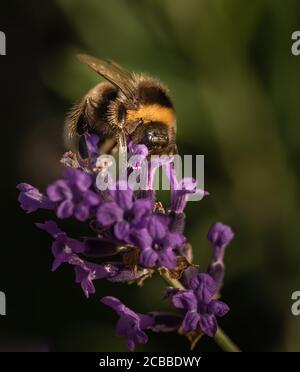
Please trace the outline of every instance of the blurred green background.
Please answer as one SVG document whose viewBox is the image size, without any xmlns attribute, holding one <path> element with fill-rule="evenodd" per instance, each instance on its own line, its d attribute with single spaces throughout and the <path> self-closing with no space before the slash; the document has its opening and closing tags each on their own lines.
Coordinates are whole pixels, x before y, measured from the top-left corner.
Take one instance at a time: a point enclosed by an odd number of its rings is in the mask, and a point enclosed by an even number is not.
<svg viewBox="0 0 300 372">
<path fill-rule="evenodd" d="M 0 350 L 100 351 L 126 351 L 124 341 L 114 336 L 116 316 L 98 301 L 104 295 L 115 295 L 139 312 L 171 308 L 161 301 L 163 284 L 159 278 L 148 281 L 143 288 L 102 282 L 97 282 L 97 293 L 89 300 L 85 299 L 70 267 L 62 267 L 55 273 L 51 273 L 50 239 L 34 227 L 33 222 L 45 220 L 49 215 L 42 213 L 27 216 L 19 209 L 15 185 L 24 180 L 42 189 L 61 174 L 58 161 L 63 151 L 62 126 L 66 112 L 88 89 L 100 81 L 99 77 L 76 60 L 75 53 L 82 52 L 115 60 L 130 70 L 149 73 L 158 77 L 169 86 L 178 114 L 178 146 L 181 154 L 205 154 L 205 187 L 211 195 L 202 201 L 188 205 L 186 234 L 193 246 L 196 261 L 204 271 L 209 261 L 210 250 L 206 235 L 209 226 L 219 220 L 232 226 L 237 236 L 228 249 L 226 259 L 227 270 L 223 298 L 232 311 L 219 323 L 244 351 L 300 351 L 300 319 L 291 315 L 291 293 L 300 289 L 300 223 L 299 190 L 300 133 L 299 116 L 300 58 L 291 54 L 291 33 L 300 29 L 300 2 L 296 0 L 255 0 L 248 2 L 236 0 L 88 0 L 18 1 L 14 0 L 1 4 L 0 28 L 7 36 L 7 56 L 0 58 L 2 154 L 2 242 L 0 252 L 0 289 L 7 294 L 7 317 L 0 317 Z M 188 341 L 176 334 L 149 334 L 149 343 L 136 349 L 152 351 L 188 350 Z M 195 350 L 220 350 L 210 339 L 204 337 Z M 85 230 L 79 224 L 65 223 L 65 227 L 75 234 Z"/>
</svg>

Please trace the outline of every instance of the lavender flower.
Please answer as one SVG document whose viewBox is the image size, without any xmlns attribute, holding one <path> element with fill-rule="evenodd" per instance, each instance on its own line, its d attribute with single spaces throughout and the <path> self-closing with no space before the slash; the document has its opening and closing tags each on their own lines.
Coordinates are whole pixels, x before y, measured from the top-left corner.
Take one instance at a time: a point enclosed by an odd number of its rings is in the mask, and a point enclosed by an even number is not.
<svg viewBox="0 0 300 372">
<path fill-rule="evenodd" d="M 176 264 L 176 249 L 180 248 L 184 243 L 185 239 L 182 235 L 176 232 L 170 232 L 168 228 L 169 220 L 167 216 L 155 214 L 148 218 L 148 222 L 146 228 L 139 230 L 135 230 L 132 234 L 131 238 L 133 243 L 136 243 L 141 249 L 140 260 L 140 264 L 145 267 L 152 267 L 156 266 L 159 267 L 163 266 L 169 269 L 173 269 Z"/>
<path fill-rule="evenodd" d="M 143 144 L 135 144 L 131 141 L 130 141 L 127 148 L 129 153 L 131 156 L 129 160 L 130 167 L 135 170 L 136 169 L 140 169 L 149 152 L 147 147 Z"/>
<path fill-rule="evenodd" d="M 99 207 L 97 213 L 97 220 L 102 228 L 106 228 L 113 225 L 114 235 L 117 240 L 122 241 L 130 242 L 130 235 L 133 229 L 137 229 L 142 228 L 145 223 L 147 216 L 152 212 L 153 206 L 152 200 L 149 198 L 135 199 L 133 192 L 130 188 L 124 189 L 120 189 L 120 183 L 116 188 L 116 190 L 110 190 L 109 195 L 111 200 L 103 203 Z"/>
<path fill-rule="evenodd" d="M 137 344 L 144 344 L 149 340 L 145 331 L 164 332 L 177 330 L 181 327 L 187 333 L 200 330 L 211 337 L 216 333 L 217 327 L 216 317 L 221 317 L 229 311 L 228 305 L 215 299 L 221 287 L 224 275 L 224 250 L 234 236 L 230 227 L 219 223 L 213 226 L 208 233 L 208 238 L 214 248 L 208 274 L 199 273 L 197 267 L 192 265 L 192 249 L 184 235 L 185 216 L 184 212 L 189 194 L 207 194 L 197 188 L 195 181 L 189 177 L 177 182 L 172 156 L 155 157 L 148 165 L 148 176 L 146 190 L 133 191 L 124 180 L 111 183 L 111 173 L 105 171 L 110 167 L 111 158 L 99 157 L 99 136 L 87 134 L 81 137 L 80 142 L 82 157 L 70 151 L 63 156 L 62 163 L 67 167 L 62 178 L 52 183 L 47 189 L 47 195 L 42 194 L 37 188 L 23 182 L 17 186 L 20 191 L 19 200 L 22 208 L 29 213 L 42 209 L 53 210 L 59 219 L 74 218 L 79 221 L 89 221 L 93 235 L 75 238 L 70 237 L 52 220 L 36 224 L 39 228 L 49 233 L 53 239 L 52 248 L 54 259 L 52 266 L 53 272 L 63 263 L 71 265 L 75 273 L 75 281 L 80 284 L 86 298 L 96 292 L 94 280 L 105 279 L 112 282 L 136 283 L 141 286 L 145 280 L 158 273 L 177 276 L 181 282 L 176 288 L 168 288 L 165 297 L 171 298 L 175 307 L 181 310 L 181 316 L 155 312 L 144 314 L 134 312 L 117 299 L 110 296 L 102 298 L 102 302 L 116 311 L 119 316 L 116 329 L 117 335 L 124 337 L 130 350 L 134 349 Z M 157 201 L 153 183 L 155 174 L 159 167 L 164 167 L 169 175 L 171 190 L 171 204 L 169 209 L 165 209 L 163 205 Z M 128 147 L 131 162 L 125 166 L 125 174 L 135 176 L 134 171 L 139 170 L 148 158 L 149 153 L 146 146 L 129 142 Z M 110 187 L 105 191 L 96 188 L 96 176 Z M 178 290 L 183 284 L 186 290 Z M 92 262 L 96 257 L 98 262 Z"/>
<path fill-rule="evenodd" d="M 87 262 L 81 259 L 77 254 L 85 252 L 86 245 L 82 242 L 67 236 L 66 233 L 59 229 L 56 223 L 52 221 L 47 221 L 43 224 L 39 223 L 35 224 L 41 229 L 46 231 L 54 238 L 54 242 L 52 244 L 52 252 L 55 258 L 52 267 L 52 271 L 54 271 L 63 263 L 68 263 L 74 266 L 76 277 L 76 282 L 80 284 L 87 298 L 91 293 L 95 293 L 95 288 L 93 284 L 93 280 L 111 277 L 119 272 L 113 265 L 109 264 L 100 265 Z"/>
<path fill-rule="evenodd" d="M 224 224 L 220 223 L 215 223 L 210 229 L 208 233 L 207 237 L 210 242 L 212 246 L 212 259 L 209 267 L 208 272 L 214 279 L 217 284 L 217 290 L 219 291 L 223 284 L 224 276 L 225 272 L 224 257 L 226 248 L 234 237 L 234 233 L 230 227 Z"/>
<path fill-rule="evenodd" d="M 135 312 L 124 305 L 121 301 L 114 297 L 108 296 L 101 299 L 101 302 L 115 310 L 119 316 L 116 328 L 116 332 L 117 336 L 125 337 L 129 350 L 134 350 L 137 344 L 144 344 L 148 342 L 148 337 L 144 330 L 148 329 L 157 332 L 166 332 L 176 330 L 180 324 L 181 318 L 177 316 L 160 313 L 156 313 L 140 314 Z"/>
<path fill-rule="evenodd" d="M 91 188 L 94 179 L 89 175 L 78 169 L 67 168 L 64 173 L 64 179 L 61 179 L 48 186 L 47 191 L 47 195 L 52 202 L 57 203 L 57 217 L 64 219 L 73 216 L 80 221 L 85 221 L 90 217 L 92 208 L 98 205 L 100 200 L 98 196 Z"/>
<path fill-rule="evenodd" d="M 88 298 L 90 294 L 95 294 L 95 289 L 93 281 L 97 279 L 107 279 L 114 276 L 117 272 L 117 269 L 113 265 L 109 264 L 96 264 L 84 261 L 75 255 L 70 258 L 69 263 L 74 266 L 75 273 L 76 277 L 76 283 L 80 283 L 83 291 L 86 297 Z"/>
<path fill-rule="evenodd" d="M 181 327 L 182 325 L 183 330 L 188 333 L 196 330 L 199 325 L 201 331 L 211 337 L 215 336 L 217 329 L 217 322 L 216 317 L 222 317 L 229 311 L 229 307 L 221 301 L 215 300 L 213 298 L 217 291 L 217 286 L 213 278 L 206 274 L 199 274 L 191 278 L 190 283 L 190 289 L 188 290 L 179 291 L 172 296 L 172 302 L 176 308 L 182 309 L 186 312 Z"/>
<path fill-rule="evenodd" d="M 197 182 L 193 178 L 189 177 L 184 178 L 179 181 L 177 179 L 174 164 L 169 162 L 166 166 L 166 171 L 170 181 L 171 193 L 171 204 L 170 209 L 174 212 L 179 214 L 183 213 L 186 206 L 188 200 L 188 196 L 191 194 L 205 196 L 210 194 L 208 192 L 197 188 Z"/>
<path fill-rule="evenodd" d="M 154 188 L 155 175 L 159 168 L 162 167 L 165 169 L 168 169 L 169 165 L 172 164 L 174 158 L 175 157 L 166 155 L 161 155 L 163 156 L 151 156 L 151 160 L 148 165 L 148 176 L 147 189 L 149 190 L 153 190 Z"/>
<path fill-rule="evenodd" d="M 54 242 L 52 244 L 52 252 L 54 257 L 54 261 L 52 267 L 52 271 L 55 271 L 61 264 L 66 262 L 70 262 L 72 255 L 83 252 L 86 246 L 81 242 L 75 239 L 73 239 L 67 236 L 66 233 L 59 229 L 58 225 L 53 221 L 47 221 L 44 223 L 37 223 L 36 226 L 43 230 L 47 232 L 54 238 Z"/>
<path fill-rule="evenodd" d="M 95 134 L 87 134 L 84 136 L 87 148 L 88 158 L 94 160 L 98 157 L 99 157 L 99 149 L 98 145 L 99 141 L 99 137 Z"/>
<path fill-rule="evenodd" d="M 36 188 L 29 184 L 25 183 L 21 183 L 17 185 L 17 188 L 20 192 L 18 200 L 19 200 L 21 208 L 25 210 L 28 214 L 34 212 L 39 209 L 47 209 L 51 210 L 55 208 L 55 203 L 52 202 L 48 197 L 44 195 Z"/>
</svg>

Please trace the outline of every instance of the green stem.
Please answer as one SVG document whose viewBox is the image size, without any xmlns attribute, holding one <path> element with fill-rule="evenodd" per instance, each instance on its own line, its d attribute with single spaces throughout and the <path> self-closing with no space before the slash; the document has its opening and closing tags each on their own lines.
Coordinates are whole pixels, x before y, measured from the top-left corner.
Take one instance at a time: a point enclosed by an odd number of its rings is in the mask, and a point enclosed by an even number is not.
<svg viewBox="0 0 300 372">
<path fill-rule="evenodd" d="M 241 351 L 238 347 L 224 332 L 219 326 L 216 333 L 216 334 L 214 337 L 215 342 L 225 351 L 228 352 L 241 352 Z"/>
<path fill-rule="evenodd" d="M 214 337 L 215 342 L 225 351 L 228 352 L 239 352 L 241 351 L 235 344 L 224 332 L 219 326 L 216 333 Z M 176 279 L 170 277 L 169 272 L 166 270 L 161 270 L 160 274 L 167 283 L 171 286 L 179 290 L 185 290 L 184 286 Z"/>
</svg>

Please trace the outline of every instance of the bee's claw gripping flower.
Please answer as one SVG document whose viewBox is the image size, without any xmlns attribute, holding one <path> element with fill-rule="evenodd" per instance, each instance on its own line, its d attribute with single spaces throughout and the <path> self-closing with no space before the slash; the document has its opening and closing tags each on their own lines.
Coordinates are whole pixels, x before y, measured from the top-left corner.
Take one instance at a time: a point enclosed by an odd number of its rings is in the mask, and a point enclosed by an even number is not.
<svg viewBox="0 0 300 372">
<path fill-rule="evenodd" d="M 184 319 L 182 323 L 182 327 L 185 332 L 191 332 L 196 330 L 198 326 L 201 328 L 202 332 L 212 337 L 214 336 L 217 330 L 217 325 L 216 316 L 221 317 L 225 315 L 229 311 L 229 307 L 225 303 L 213 299 L 213 297 L 216 293 L 217 286 L 212 277 L 207 274 L 197 274 L 190 279 L 190 289 L 181 291 L 178 291 L 174 294 L 171 293 L 173 303 L 175 307 L 186 311 Z"/>
<path fill-rule="evenodd" d="M 209 267 L 208 272 L 214 279 L 217 285 L 218 292 L 220 290 L 223 284 L 224 276 L 225 272 L 224 257 L 226 248 L 234 237 L 234 234 L 230 226 L 228 226 L 222 223 L 215 223 L 210 229 L 208 233 L 207 237 L 210 242 L 212 246 L 212 259 Z"/>
<path fill-rule="evenodd" d="M 184 211 L 189 194 L 208 194 L 198 189 L 193 178 L 176 179 L 173 156 L 151 157 L 149 163 L 149 153 L 146 145 L 128 143 L 129 162 L 124 170 L 129 179 L 146 164 L 148 173 L 144 190 L 135 190 L 123 180 L 115 182 L 108 170 L 113 159 L 100 156 L 98 144 L 100 138 L 93 134 L 82 135 L 80 142 L 80 155 L 70 151 L 66 153 L 61 161 L 66 168 L 63 177 L 48 186 L 46 196 L 30 184 L 22 183 L 17 186 L 20 192 L 19 199 L 22 208 L 29 213 L 41 209 L 54 210 L 58 219 L 73 218 L 79 221 L 87 221 L 94 235 L 76 238 L 69 237 L 53 220 L 36 224 L 39 228 L 49 233 L 53 239 L 52 248 L 54 259 L 51 270 L 56 270 L 61 264 L 66 263 L 72 266 L 75 272 L 75 281 L 80 284 L 86 297 L 95 292 L 94 280 L 103 279 L 113 282 L 135 283 L 141 286 L 145 280 L 157 273 L 165 272 L 174 280 L 178 279 L 186 289 L 168 288 L 165 294 L 185 316 L 172 315 L 156 312 L 144 314 L 136 313 L 127 307 L 114 297 L 104 297 L 101 301 L 115 310 L 119 316 L 116 330 L 117 334 L 125 338 L 129 349 L 133 350 L 137 344 L 142 344 L 149 341 L 145 331 L 164 332 L 180 329 L 188 333 L 194 331 L 199 339 L 200 331 L 212 337 L 218 328 L 216 318 L 225 315 L 229 309 L 227 305 L 215 299 L 223 281 L 224 271 L 224 249 L 233 237 L 233 233 L 229 227 L 219 223 L 213 226 L 207 236 L 213 247 L 213 257 L 207 274 L 199 274 L 197 267 L 191 265 L 193 256 L 191 247 L 184 236 L 185 216 Z M 167 208 L 157 201 L 154 186 L 155 173 L 159 167 L 163 167 L 169 177 L 171 189 L 171 206 Z M 99 180 L 107 186 L 104 190 L 99 186 Z M 86 260 L 96 258 L 99 262 L 91 262 Z"/>
<path fill-rule="evenodd" d="M 120 317 L 117 323 L 116 330 L 116 334 L 126 339 L 128 348 L 131 350 L 135 349 L 136 344 L 142 344 L 147 343 L 148 337 L 144 330 L 151 330 L 157 332 L 166 332 L 176 330 L 179 326 L 182 319 L 181 317 L 156 312 L 145 314 L 136 313 L 124 305 L 121 301 L 114 297 L 108 296 L 101 299 L 101 302 L 115 310 Z"/>
</svg>

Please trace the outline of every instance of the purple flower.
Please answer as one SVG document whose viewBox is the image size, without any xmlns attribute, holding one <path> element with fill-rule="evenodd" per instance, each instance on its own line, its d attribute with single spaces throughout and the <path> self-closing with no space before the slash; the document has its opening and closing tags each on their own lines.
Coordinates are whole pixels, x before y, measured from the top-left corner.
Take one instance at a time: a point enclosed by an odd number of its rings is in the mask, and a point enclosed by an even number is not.
<svg viewBox="0 0 300 372">
<path fill-rule="evenodd" d="M 98 148 L 99 140 L 100 140 L 98 135 L 94 134 L 87 134 L 86 133 L 85 138 L 87 149 L 88 155 L 90 159 L 94 159 L 98 157 L 99 155 L 99 146 Z"/>
<path fill-rule="evenodd" d="M 81 284 L 81 287 L 86 297 L 88 298 L 90 294 L 95 294 L 95 288 L 93 282 L 94 280 L 108 278 L 113 277 L 117 273 L 117 269 L 113 265 L 109 264 L 97 264 L 85 261 L 81 259 L 76 255 L 74 255 L 70 258 L 69 263 L 74 266 L 75 273 L 76 277 L 75 282 Z"/>
<path fill-rule="evenodd" d="M 154 184 L 156 171 L 161 167 L 163 167 L 168 170 L 169 163 L 170 165 L 173 161 L 174 157 L 173 156 L 165 155 L 160 156 L 156 155 L 152 155 L 150 161 L 148 165 L 148 176 L 147 189 L 149 190 L 153 190 L 155 185 Z"/>
<path fill-rule="evenodd" d="M 217 291 L 217 285 L 211 276 L 207 274 L 198 274 L 190 279 L 190 289 L 179 291 L 172 296 L 172 301 L 175 307 L 186 311 L 185 316 L 181 325 L 184 331 L 188 333 L 196 330 L 198 326 L 201 328 L 202 332 L 212 337 L 216 334 L 217 328 L 217 322 L 216 317 L 222 317 L 229 311 L 229 307 L 221 301 L 215 300 L 213 298 Z"/>
<path fill-rule="evenodd" d="M 173 269 L 176 264 L 176 255 L 175 251 L 183 245 L 185 238 L 180 234 L 176 232 L 170 232 L 168 227 L 169 219 L 166 215 L 160 215 L 156 214 L 149 217 L 148 220 L 147 227 L 139 230 L 135 230 L 131 235 L 132 243 L 141 248 L 140 260 L 140 264 L 145 267 L 163 266 L 169 269 Z"/>
<path fill-rule="evenodd" d="M 75 254 L 84 252 L 85 246 L 82 242 L 75 239 L 69 238 L 66 233 L 59 229 L 56 223 L 52 221 L 47 221 L 44 223 L 37 223 L 36 226 L 43 230 L 47 232 L 54 238 L 54 242 L 52 244 L 52 252 L 54 257 L 54 261 L 52 267 L 52 271 L 55 271 L 61 264 L 66 262 L 70 262 L 71 257 Z"/>
<path fill-rule="evenodd" d="M 102 203 L 99 207 L 97 213 L 97 220 L 103 228 L 109 227 L 113 225 L 114 235 L 117 240 L 122 241 L 128 241 L 132 230 L 133 229 L 141 228 L 145 222 L 148 215 L 152 212 L 153 204 L 152 200 L 149 198 L 135 199 L 131 189 L 127 188 L 126 190 L 122 189 L 110 190 L 109 193 L 112 200 Z"/>
<path fill-rule="evenodd" d="M 143 144 L 134 144 L 131 140 L 128 144 L 128 151 L 131 156 L 129 160 L 129 164 L 132 169 L 140 169 L 149 152 L 147 147 Z"/>
<path fill-rule="evenodd" d="M 101 299 L 101 302 L 115 310 L 120 317 L 117 323 L 116 330 L 117 336 L 124 337 L 127 342 L 127 346 L 129 350 L 134 350 L 136 344 L 144 344 L 148 342 L 148 337 L 142 329 L 141 318 L 137 313 L 128 308 L 123 304 L 116 298 L 108 296 Z"/>
<path fill-rule="evenodd" d="M 19 197 L 18 199 L 21 205 L 21 208 L 25 210 L 27 213 L 31 213 L 39 209 L 49 209 L 51 210 L 55 208 L 55 203 L 52 202 L 48 197 L 44 195 L 36 188 L 29 184 L 25 183 L 20 183 L 17 187 L 17 188 L 20 192 Z"/>
<path fill-rule="evenodd" d="M 174 163 L 169 163 L 166 167 L 166 172 L 168 176 L 170 181 L 171 195 L 171 205 L 170 207 L 171 211 L 178 213 L 183 213 L 186 206 L 188 200 L 188 196 L 191 194 L 205 196 L 210 194 L 208 192 L 197 188 L 197 184 L 196 180 L 190 177 L 186 177 L 178 181 L 176 175 Z"/>
<path fill-rule="evenodd" d="M 218 291 L 220 290 L 223 284 L 225 269 L 224 260 L 225 250 L 228 245 L 234 237 L 234 234 L 230 226 L 220 223 L 215 223 L 210 229 L 208 233 L 207 237 L 210 242 L 212 246 L 212 259 L 209 266 L 208 273 L 213 277 L 217 284 Z"/>
<path fill-rule="evenodd" d="M 47 191 L 48 196 L 51 201 L 57 203 L 57 217 L 62 219 L 73 216 L 80 221 L 85 221 L 90 217 L 92 208 L 98 205 L 100 201 L 99 197 L 91 188 L 94 179 L 89 175 L 78 169 L 67 168 L 64 173 L 64 179 L 59 180 L 48 186 Z"/>
<path fill-rule="evenodd" d="M 154 313 L 142 314 L 136 313 L 127 307 L 118 299 L 114 297 L 108 296 L 101 299 L 101 302 L 115 310 L 119 316 L 116 328 L 116 335 L 126 338 L 127 345 L 130 350 L 134 350 L 136 344 L 146 344 L 149 338 L 143 330 L 148 329 L 157 332 L 165 332 L 172 331 L 178 328 L 181 320 L 180 317 L 162 313 L 152 312 Z"/>
</svg>

